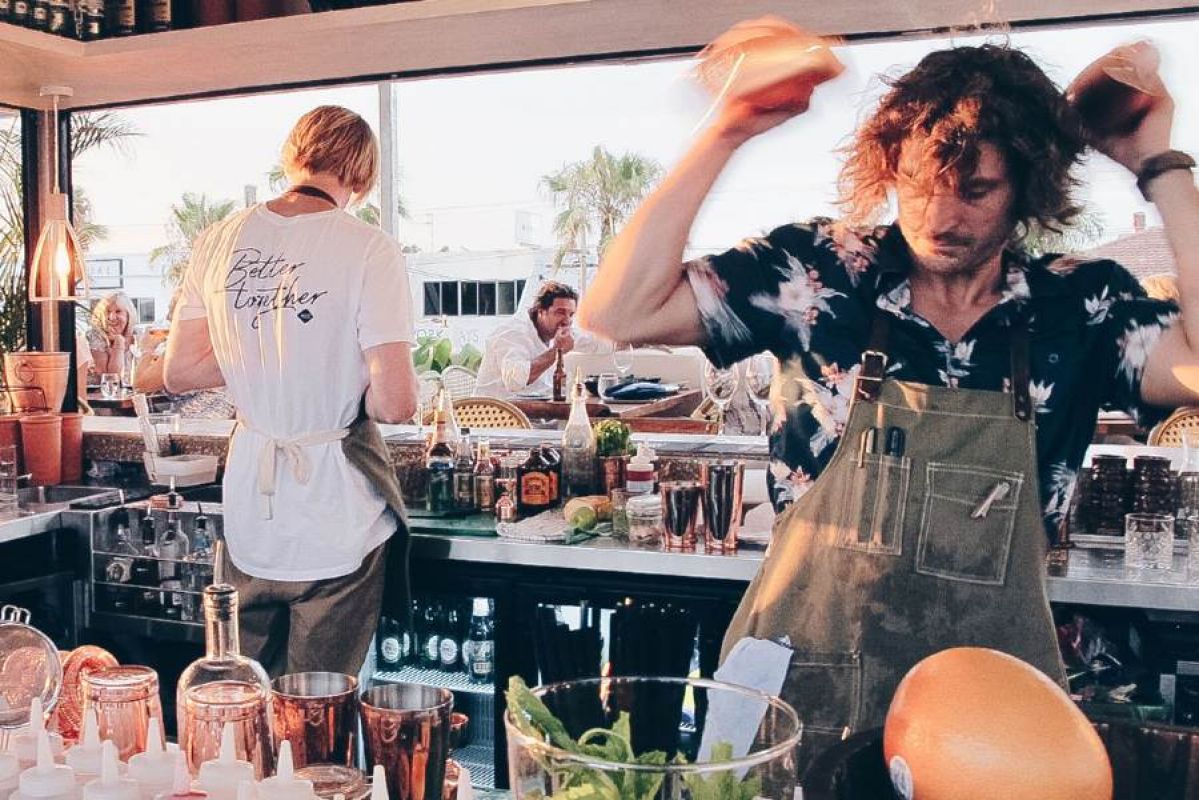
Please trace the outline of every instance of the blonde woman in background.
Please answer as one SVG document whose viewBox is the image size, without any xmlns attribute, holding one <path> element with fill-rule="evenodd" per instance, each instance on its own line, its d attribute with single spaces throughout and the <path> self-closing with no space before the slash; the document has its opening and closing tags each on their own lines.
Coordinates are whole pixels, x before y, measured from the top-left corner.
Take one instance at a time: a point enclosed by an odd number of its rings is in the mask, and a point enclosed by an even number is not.
<svg viewBox="0 0 1199 800">
<path fill-rule="evenodd" d="M 124 292 L 116 292 L 98 301 L 92 312 L 91 327 L 88 332 L 87 341 L 93 360 L 91 371 L 97 376 L 112 373 L 125 375 L 132 366 L 133 329 L 137 318 L 137 312 L 130 298 Z"/>
</svg>

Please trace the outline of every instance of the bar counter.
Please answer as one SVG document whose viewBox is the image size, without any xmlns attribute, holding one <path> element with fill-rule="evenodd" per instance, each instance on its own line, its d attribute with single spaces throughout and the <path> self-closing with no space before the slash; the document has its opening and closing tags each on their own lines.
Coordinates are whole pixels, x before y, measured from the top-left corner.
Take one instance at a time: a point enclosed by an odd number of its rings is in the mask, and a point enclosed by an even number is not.
<svg viewBox="0 0 1199 800">
<path fill-rule="evenodd" d="M 412 519 L 412 563 L 438 565 L 439 574 L 459 563 L 479 576 L 498 571 L 532 573 L 548 570 L 628 576 L 637 579 L 665 580 L 672 584 L 712 582 L 725 585 L 725 591 L 738 590 L 754 578 L 765 552 L 761 546 L 745 545 L 734 555 L 722 556 L 648 549 L 603 537 L 572 545 L 527 543 L 494 537 L 454 535 L 450 527 L 428 519 Z M 1199 613 L 1199 583 L 1188 583 L 1184 555 L 1176 555 L 1176 568 L 1156 582 L 1148 582 L 1126 578 L 1117 550 L 1081 546 L 1071 551 L 1066 570 L 1048 578 L 1048 591 L 1051 602 Z M 762 438 L 737 436 L 717 437 L 680 434 L 634 434 L 634 441 L 648 441 L 660 454 L 664 473 L 674 476 L 694 471 L 699 460 L 737 458 L 763 463 L 768 452 Z M 85 418 L 85 458 L 140 463 L 142 443 L 134 418 L 92 417 Z M 233 421 L 184 420 L 180 434 L 171 435 L 177 452 L 224 455 Z M 381 426 L 400 471 L 423 458 L 423 434 L 414 426 Z M 487 431 L 493 447 L 526 447 L 535 442 L 556 441 L 561 433 L 547 430 L 513 431 Z M 0 525 L 0 542 L 12 537 L 7 525 Z M 56 526 L 53 519 L 36 523 L 41 530 Z M 1116 452 L 1112 446 L 1095 446 L 1092 452 Z M 1147 448 L 1118 448 L 1133 453 L 1145 452 Z"/>
</svg>

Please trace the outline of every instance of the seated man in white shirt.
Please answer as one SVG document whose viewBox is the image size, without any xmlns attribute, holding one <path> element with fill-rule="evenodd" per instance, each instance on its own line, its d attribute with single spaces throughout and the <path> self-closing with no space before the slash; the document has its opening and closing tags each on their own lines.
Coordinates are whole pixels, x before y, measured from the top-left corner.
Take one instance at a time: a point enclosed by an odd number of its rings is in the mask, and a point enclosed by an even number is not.
<svg viewBox="0 0 1199 800">
<path fill-rule="evenodd" d="M 476 395 L 505 398 L 517 394 L 550 393 L 557 352 L 603 352 L 611 350 L 612 344 L 585 333 L 574 333 L 571 326 L 577 308 L 578 294 L 572 287 L 550 280 L 542 285 L 527 313 L 518 312 L 489 337 L 477 380 Z"/>
</svg>

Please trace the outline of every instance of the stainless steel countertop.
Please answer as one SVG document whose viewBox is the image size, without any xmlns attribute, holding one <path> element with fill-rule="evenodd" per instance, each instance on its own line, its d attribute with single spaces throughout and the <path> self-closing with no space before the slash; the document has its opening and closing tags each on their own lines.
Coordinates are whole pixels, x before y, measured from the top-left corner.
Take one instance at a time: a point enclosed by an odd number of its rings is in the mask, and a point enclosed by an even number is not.
<svg viewBox="0 0 1199 800">
<path fill-rule="evenodd" d="M 765 555 L 761 547 L 745 546 L 734 555 L 723 556 L 686 552 L 667 552 L 639 547 L 608 538 L 599 538 L 575 545 L 543 544 L 484 537 L 417 534 L 412 535 L 412 556 L 417 559 L 446 560 L 649 575 L 731 580 L 747 583 L 754 577 Z M 1155 581 L 1133 579 L 1125 574 L 1121 551 L 1081 548 L 1072 551 L 1065 575 L 1048 577 L 1048 594 L 1051 602 L 1199 612 L 1199 582 L 1188 581 L 1185 554 L 1175 556 L 1175 568 Z"/>
<path fill-rule="evenodd" d="M 61 512 L 60 508 L 46 511 L 31 513 L 23 511 L 18 517 L 0 522 L 0 544 L 6 543 L 26 538 L 62 527 Z"/>
</svg>

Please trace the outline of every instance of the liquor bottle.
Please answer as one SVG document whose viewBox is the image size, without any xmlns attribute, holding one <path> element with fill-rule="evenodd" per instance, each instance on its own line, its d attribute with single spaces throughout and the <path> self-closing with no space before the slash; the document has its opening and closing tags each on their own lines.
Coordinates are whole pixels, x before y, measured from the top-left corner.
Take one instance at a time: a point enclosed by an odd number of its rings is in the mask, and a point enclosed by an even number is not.
<svg viewBox="0 0 1199 800">
<path fill-rule="evenodd" d="M 168 510 L 166 528 L 159 544 L 159 555 L 162 560 L 159 566 L 160 578 L 182 580 L 185 573 L 183 561 L 191 553 L 187 536 L 182 532 L 177 512 L 173 510 Z"/>
<path fill-rule="evenodd" d="M 428 476 L 427 487 L 427 509 L 432 512 L 445 512 L 454 510 L 454 478 L 455 456 L 449 436 L 447 424 L 446 408 L 449 404 L 447 391 L 442 390 L 442 402 L 435 413 L 435 426 L 431 443 L 426 455 L 425 464 Z"/>
<path fill-rule="evenodd" d="M 467 637 L 463 645 L 463 659 L 466 671 L 471 681 L 478 683 L 487 683 L 493 681 L 495 673 L 494 627 L 487 598 L 474 598 L 472 604 L 472 613 Z"/>
<path fill-rule="evenodd" d="M 185 566 L 183 573 L 185 586 L 189 591 L 200 593 L 212 582 L 214 570 L 214 541 L 209 528 L 209 519 L 201 510 L 194 519 L 189 552 L 184 556 Z"/>
<path fill-rule="evenodd" d="M 440 608 L 438 604 L 433 602 L 427 602 L 421 614 L 422 627 L 420 647 L 420 664 L 423 668 L 437 670 L 440 665 Z"/>
<path fill-rule="evenodd" d="M 563 353 L 561 349 L 557 349 L 555 357 L 555 366 L 553 376 L 553 390 L 552 399 L 556 402 L 563 402 L 566 398 L 565 392 L 566 384 L 566 377 Z"/>
<path fill-rule="evenodd" d="M 195 612 L 190 603 L 190 598 L 183 592 L 187 571 L 184 561 L 190 553 L 188 540 L 181 530 L 178 515 L 175 510 L 168 510 L 167 515 L 167 526 L 159 545 L 160 560 L 159 567 L 160 582 L 163 587 L 164 616 L 169 619 L 192 621 L 195 617 Z"/>
<path fill-rule="evenodd" d="M 31 0 L 12 0 L 11 11 L 11 20 L 12 24 L 20 26 L 29 27 L 31 23 Z"/>
<path fill-rule="evenodd" d="M 142 519 L 140 524 L 141 536 L 140 558 L 134 560 L 131 582 L 140 589 L 135 609 L 136 613 L 146 616 L 159 616 L 162 607 L 161 594 L 158 588 L 160 584 L 159 563 L 160 554 L 158 549 L 156 529 L 152 518 L 148 512 Z"/>
<path fill-rule="evenodd" d="M 204 589 L 203 606 L 205 625 L 205 655 L 190 664 L 178 678 L 176 695 L 177 731 L 179 745 L 194 775 L 202 762 L 214 759 L 218 753 L 220 723 L 194 717 L 193 709 L 203 702 L 210 706 L 216 699 L 224 697 L 228 703 L 232 697 L 261 698 L 261 716 L 258 720 L 238 723 L 238 731 L 259 730 L 266 738 L 265 743 L 258 745 L 266 752 L 272 752 L 266 708 L 270 693 L 269 678 L 260 663 L 241 654 L 239 647 L 238 592 L 229 584 L 216 584 Z M 255 741 L 246 741 L 246 749 L 256 747 Z"/>
<path fill-rule="evenodd" d="M 562 450 L 563 489 L 566 497 L 586 496 L 593 493 L 596 481 L 596 439 L 586 410 L 586 392 L 580 376 L 577 372 L 572 390 L 572 405 L 569 417 L 563 433 Z"/>
<path fill-rule="evenodd" d="M 49 0 L 47 29 L 49 33 L 70 38 L 75 38 L 76 32 L 75 17 L 69 0 Z"/>
<path fill-rule="evenodd" d="M 41 31 L 47 31 L 49 27 L 50 9 L 50 0 L 32 0 L 30 7 L 29 27 Z"/>
<path fill-rule="evenodd" d="M 458 441 L 454 469 L 454 491 L 456 508 L 460 511 L 474 512 L 477 508 L 474 483 L 475 463 L 468 429 L 463 429 L 463 437 Z"/>
<path fill-rule="evenodd" d="M 378 664 L 380 669 L 390 671 L 398 670 L 403 664 L 400 625 L 395 619 L 382 615 L 378 633 Z"/>
<path fill-rule="evenodd" d="M 12 15 L 12 0 L 0 0 L 0 22 L 10 22 Z"/>
<path fill-rule="evenodd" d="M 553 506 L 553 465 L 547 461 L 541 448 L 535 448 L 530 453 L 527 459 L 518 470 L 517 479 L 518 495 L 517 502 L 522 515 L 531 515 L 545 511 Z"/>
<path fill-rule="evenodd" d="M 473 480 L 476 505 L 480 511 L 489 511 L 494 507 L 496 492 L 496 470 L 491 458 L 489 443 L 488 439 L 480 439 L 475 463 Z"/>
<path fill-rule="evenodd" d="M 137 13 L 137 20 L 140 31 L 146 33 L 164 32 L 172 29 L 172 9 L 170 0 L 141 0 Z"/>
<path fill-rule="evenodd" d="M 442 632 L 439 644 L 440 668 L 443 672 L 456 672 L 461 670 L 460 658 L 461 654 L 461 637 L 459 613 L 456 602 L 451 601 L 445 605 L 442 626 Z"/>
<path fill-rule="evenodd" d="M 140 551 L 133 541 L 129 526 L 130 522 L 128 510 L 122 507 L 115 510 L 109 520 L 109 525 L 112 529 L 106 549 L 112 555 L 105 565 L 104 580 L 110 584 L 129 584 L 132 580 L 133 565 Z M 108 607 L 115 613 L 132 613 L 134 609 L 134 594 L 131 589 L 115 586 L 107 586 Z"/>
<path fill-rule="evenodd" d="M 85 41 L 93 41 L 103 38 L 106 32 L 106 25 L 105 0 L 81 0 L 82 18 L 80 36 Z"/>
<path fill-rule="evenodd" d="M 560 452 L 554 447 L 547 445 L 541 445 L 540 448 L 543 460 L 549 465 L 550 487 L 551 505 L 556 505 L 561 501 L 562 487 L 562 461 Z"/>
<path fill-rule="evenodd" d="M 108 13 L 108 31 L 115 36 L 125 36 L 135 34 L 137 27 L 136 0 L 107 0 L 106 6 Z"/>
</svg>

